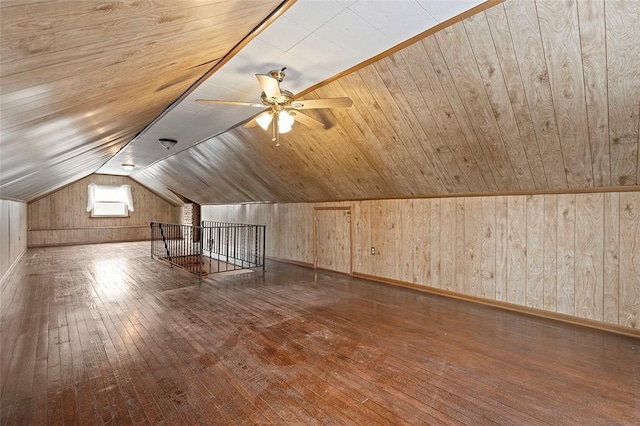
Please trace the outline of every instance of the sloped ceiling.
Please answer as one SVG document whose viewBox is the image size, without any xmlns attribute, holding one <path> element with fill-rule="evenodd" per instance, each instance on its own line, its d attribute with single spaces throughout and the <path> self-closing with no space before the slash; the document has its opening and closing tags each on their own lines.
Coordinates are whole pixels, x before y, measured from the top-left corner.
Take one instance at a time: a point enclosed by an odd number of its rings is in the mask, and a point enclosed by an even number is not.
<svg viewBox="0 0 640 426">
<path fill-rule="evenodd" d="M 568 190 L 638 185 L 639 166 L 640 62 L 640 1 L 604 0 L 570 1 L 548 0 L 509 0 L 395 51 L 394 53 L 305 94 L 305 99 L 348 96 L 355 102 L 351 109 L 314 111 L 309 114 L 327 124 L 327 130 L 311 130 L 297 124 L 277 148 L 263 130 L 238 127 L 133 173 L 131 178 L 170 198 L 173 191 L 201 204 L 242 202 L 338 200 L 473 193 L 499 193 Z M 83 73 L 90 77 L 97 62 L 62 80 L 54 90 L 45 75 L 67 60 L 82 66 L 88 59 L 58 53 L 39 71 L 30 71 L 43 80 L 41 89 L 61 108 L 59 121 L 39 123 L 36 112 L 43 97 L 34 91 L 32 100 L 21 91 L 19 70 L 5 75 L 5 43 L 21 45 L 4 38 L 5 5 L 3 1 L 2 123 L 1 197 L 27 200 L 97 169 L 203 73 L 188 74 L 186 70 L 201 63 L 202 57 L 220 57 L 222 53 L 197 54 L 203 49 L 221 48 L 221 44 L 196 43 L 191 55 L 198 58 L 186 65 L 185 45 L 172 48 L 174 38 L 169 36 L 156 61 L 146 61 L 142 72 L 114 68 L 114 87 L 103 73 L 101 81 L 82 78 Z M 242 2 L 226 2 L 241 8 L 227 17 L 238 21 L 227 30 L 245 25 L 224 47 L 228 50 L 278 4 L 265 1 L 265 9 L 252 14 L 242 9 Z M 74 106 L 86 97 L 101 108 L 98 114 L 74 116 Z M 62 139 L 79 141 L 57 153 L 50 136 L 59 132 Z M 53 179 L 46 185 L 30 175 L 46 172 Z M 102 128 L 108 128 L 115 139 L 101 140 Z M 21 163 L 35 155 L 42 167 Z M 5 110 L 19 117 L 5 124 Z M 163 39 L 158 34 L 145 40 L 155 45 Z M 46 55 L 35 43 L 31 55 Z M 47 20 L 25 19 L 26 27 Z M 186 74 L 169 73 L 169 64 Z M 187 74 L 188 83 L 174 83 Z M 11 96 L 5 105 L 5 86 Z M 246 25 L 249 16 L 256 18 Z"/>
<path fill-rule="evenodd" d="M 1 86 L 0 197 L 28 201 L 94 172 L 218 62 L 281 4 L 281 0 L 211 0 L 114 2 L 92 1 L 2 1 L 0 10 L 1 52 L 0 66 Z"/>
<path fill-rule="evenodd" d="M 605 1 L 509 0 L 423 39 L 357 71 L 340 78 L 308 94 L 306 98 L 350 96 L 355 105 L 347 110 L 324 110 L 313 115 L 330 126 L 329 130 L 309 130 L 300 125 L 284 136 L 278 148 L 261 129 L 237 128 L 132 175 L 143 184 L 169 187 L 202 204 L 259 201 L 312 201 L 436 195 L 460 193 L 496 193 L 567 190 L 638 185 L 638 133 L 640 104 L 640 1 Z"/>
</svg>

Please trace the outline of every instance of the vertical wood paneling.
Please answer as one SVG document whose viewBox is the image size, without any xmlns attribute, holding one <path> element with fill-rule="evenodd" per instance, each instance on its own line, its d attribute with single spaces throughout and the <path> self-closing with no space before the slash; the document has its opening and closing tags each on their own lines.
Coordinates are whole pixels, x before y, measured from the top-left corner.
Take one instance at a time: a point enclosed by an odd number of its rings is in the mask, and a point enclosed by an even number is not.
<svg viewBox="0 0 640 426">
<path fill-rule="evenodd" d="M 406 129 L 400 134 L 401 140 L 409 142 L 406 145 L 410 156 L 418 162 L 420 173 L 426 180 L 424 188 L 429 187 L 431 192 L 440 193 L 455 187 L 455 183 L 450 181 L 451 174 L 441 162 L 437 152 L 432 145 L 428 134 L 424 132 L 417 114 L 420 107 L 424 102 L 417 102 L 417 97 L 405 95 L 405 89 L 411 94 L 418 92 L 410 90 L 412 82 L 406 64 L 400 55 L 395 55 L 378 62 L 374 65 L 383 82 L 385 87 L 389 90 L 394 102 L 388 102 L 394 106 L 388 115 L 394 118 L 394 128 Z M 383 103 L 387 104 L 384 98 L 379 98 Z"/>
<path fill-rule="evenodd" d="M 544 307 L 544 253 L 545 248 L 544 241 L 544 196 L 540 195 L 526 196 L 526 252 L 527 270 L 526 274 L 527 278 L 526 289 L 526 305 L 530 307 L 540 308 Z"/>
<path fill-rule="evenodd" d="M 179 223 L 180 219 L 180 210 L 141 185 L 125 176 L 91 175 L 42 198 L 28 204 L 28 230 L 29 245 L 76 244 L 117 241 L 131 241 L 149 238 L 148 226 L 151 221 Z M 134 209 L 128 218 L 92 218 L 87 210 L 87 188 L 89 183 L 104 185 L 130 185 L 134 204 Z"/>
<path fill-rule="evenodd" d="M 430 273 L 431 281 L 426 283 L 429 285 L 436 288 L 440 288 L 442 286 L 441 281 L 442 257 L 441 250 L 442 252 L 441 221 L 441 199 L 431 199 L 430 229 L 431 259 Z"/>
<path fill-rule="evenodd" d="M 557 233 L 558 211 L 558 195 L 544 195 L 544 252 L 543 263 L 544 267 L 543 271 L 544 277 L 544 300 L 543 309 L 554 312 L 557 308 Z"/>
<path fill-rule="evenodd" d="M 557 275 L 556 306 L 557 312 L 573 315 L 575 314 L 575 233 L 575 195 L 571 194 L 558 195 L 557 251 Z"/>
<path fill-rule="evenodd" d="M 313 233 L 312 213 L 314 207 L 351 206 L 353 212 L 354 236 L 355 257 L 354 272 L 442 289 L 459 293 L 636 328 L 640 305 L 640 192 L 623 193 L 599 193 L 523 196 L 454 197 L 450 198 L 360 201 L 349 203 L 307 203 L 234 206 L 210 206 L 203 209 L 203 219 L 235 221 L 234 215 L 247 221 L 267 224 L 268 244 L 267 255 L 308 263 Z M 341 249 L 334 245 L 338 239 L 327 229 L 327 255 L 332 256 Z M 369 255 L 370 246 L 375 246 L 378 254 Z"/>
<path fill-rule="evenodd" d="M 420 224 L 415 224 L 414 219 L 414 200 L 398 200 L 396 203 L 400 220 L 399 227 L 399 240 L 397 233 L 394 237 L 396 244 L 395 252 L 399 254 L 396 261 L 400 266 L 400 276 L 402 281 L 409 282 L 413 282 L 414 276 L 414 266 L 415 244 L 414 240 L 417 234 L 416 229 L 420 229 Z"/>
<path fill-rule="evenodd" d="M 26 249 L 27 245 L 27 205 L 24 203 L 6 200 L 0 200 L 0 283 L 2 283 L 16 262 Z"/>
<path fill-rule="evenodd" d="M 620 193 L 606 193 L 604 196 L 604 249 L 603 278 L 603 321 L 610 323 L 617 324 L 619 319 L 618 309 L 619 295 L 619 269 L 620 247 Z"/>
<path fill-rule="evenodd" d="M 383 202 L 385 213 L 385 220 L 381 228 L 383 232 L 382 237 L 383 256 L 382 254 L 383 263 L 378 265 L 382 272 L 381 276 L 392 277 L 402 277 L 402 259 L 404 250 L 399 247 L 406 242 L 400 240 L 397 236 L 402 235 L 400 200 L 384 200 Z"/>
<path fill-rule="evenodd" d="M 565 169 L 561 150 L 551 92 L 547 67 L 545 62 L 539 24 L 537 20 L 537 13 L 534 2 L 530 1 L 508 2 L 498 6 L 505 9 L 522 80 L 525 90 L 526 96 L 547 178 L 549 188 L 565 188 L 567 184 Z"/>
<path fill-rule="evenodd" d="M 351 218 L 348 209 L 332 210 L 316 209 L 315 213 L 316 221 L 316 233 L 315 248 L 317 267 L 344 273 L 351 273 L 351 247 L 350 224 Z"/>
<path fill-rule="evenodd" d="M 359 271 L 366 273 L 371 274 L 371 267 L 372 257 L 370 253 L 371 241 L 371 234 L 370 201 L 365 201 L 354 204 L 354 213 L 351 219 L 354 223 L 354 247 L 351 248 L 354 252 L 354 262 L 353 269 Z"/>
<path fill-rule="evenodd" d="M 605 7 L 606 20 L 607 70 L 607 78 L 609 113 L 609 121 L 611 164 L 611 183 L 615 185 L 637 185 L 638 154 L 640 109 L 640 79 L 637 74 L 640 67 L 640 25 L 636 25 L 640 17 L 640 1 L 611 0 Z M 636 24 L 629 25 L 629 18 Z"/>
<path fill-rule="evenodd" d="M 469 283 L 466 278 L 467 278 L 466 270 L 468 266 L 467 263 L 465 240 L 465 218 L 466 214 L 465 209 L 465 198 L 455 198 L 455 221 L 456 225 L 455 242 L 455 251 L 452 256 L 455 258 L 454 275 L 454 285 L 453 289 L 458 292 L 465 293 L 469 292 Z"/>
<path fill-rule="evenodd" d="M 583 72 L 589 136 L 594 186 L 611 186 L 611 164 L 609 152 L 608 94 L 606 77 L 607 73 L 605 13 L 605 1 L 601 0 L 577 1 Z"/>
<path fill-rule="evenodd" d="M 491 191 L 498 189 L 497 184 L 484 153 L 473 128 L 460 96 L 457 91 L 456 83 L 449 71 L 447 64 L 443 56 L 440 46 L 434 37 L 429 37 L 421 41 L 424 47 L 433 70 L 439 81 L 441 87 L 451 107 L 450 110 L 445 108 L 444 112 L 456 120 L 451 122 L 456 125 L 462 133 L 464 138 L 467 142 L 469 149 L 468 153 L 474 157 L 482 176 L 487 189 Z"/>
<path fill-rule="evenodd" d="M 518 129 L 523 142 L 526 155 L 535 185 L 537 189 L 548 188 L 547 179 L 532 119 L 526 97 L 526 93 L 523 84 L 522 78 L 505 78 L 505 84 Z M 491 37 L 495 45 L 503 76 L 520 76 L 520 71 L 504 8 L 501 4 L 485 10 L 485 15 L 488 21 L 491 32 Z"/>
<path fill-rule="evenodd" d="M 640 329 L 640 193 L 620 193 L 620 261 L 619 284 L 619 325 Z"/>
<path fill-rule="evenodd" d="M 525 306 L 526 298 L 527 261 L 526 254 L 526 201 L 524 196 L 508 197 L 507 234 L 507 249 L 508 253 L 507 274 L 507 285 L 506 302 L 514 303 Z"/>
<path fill-rule="evenodd" d="M 504 196 L 497 196 L 496 201 L 496 281 L 495 279 L 496 287 L 495 291 L 496 295 L 496 300 L 503 301 L 507 301 L 508 271 L 508 261 L 509 257 L 508 246 L 508 198 Z"/>
<path fill-rule="evenodd" d="M 432 261 L 432 254 L 435 250 L 432 244 L 431 215 L 432 211 L 431 206 L 432 202 L 428 199 L 417 199 L 413 201 L 413 229 L 408 230 L 410 237 L 413 241 L 413 278 L 412 282 L 425 285 L 431 285 L 432 279 L 431 269 Z"/>
<path fill-rule="evenodd" d="M 449 71 L 456 82 L 456 89 L 468 114 L 469 119 L 476 131 L 476 136 L 498 187 L 503 190 L 513 190 L 518 189 L 518 185 L 514 178 L 513 169 L 506 149 L 503 142 L 486 92 L 479 90 L 483 83 L 478 71 L 476 62 L 472 61 L 473 53 L 467 36 L 462 25 L 458 25 L 443 29 L 435 34 L 440 50 L 448 65 Z M 456 49 L 448 48 L 456 45 Z"/>
<path fill-rule="evenodd" d="M 604 194 L 576 194 L 576 229 L 575 262 L 575 295 L 576 301 L 575 312 L 576 316 L 603 321 L 603 272 L 604 218 Z"/>
<path fill-rule="evenodd" d="M 478 14 L 463 21 L 466 32 L 473 51 L 474 56 L 497 126 L 515 176 L 519 189 L 534 189 L 535 185 L 530 167 L 511 104 L 505 83 L 505 77 L 501 69 L 494 42 L 491 35 L 486 16 L 482 14 Z"/>
<path fill-rule="evenodd" d="M 385 262 L 384 258 L 388 255 L 384 245 L 385 229 L 387 225 L 386 208 L 384 201 L 378 200 L 372 202 L 371 220 L 372 224 L 371 229 L 371 244 L 376 248 L 376 252 L 374 259 L 372 271 L 375 276 L 387 276 L 393 271 L 385 270 Z"/>
<path fill-rule="evenodd" d="M 467 139 L 453 113 L 453 109 L 430 61 L 424 59 L 427 54 L 425 47 L 422 43 L 415 43 L 402 50 L 400 53 L 409 66 L 417 91 L 414 95 L 420 94 L 425 103 L 425 110 L 420 116 L 426 132 L 435 138 L 436 150 L 449 167 L 450 172 L 454 173 L 453 179 L 459 181 L 470 191 L 486 191 L 487 187 L 474 155 L 465 155 L 465 152 L 474 152 L 468 145 Z M 444 159 L 452 156 L 448 161 Z"/>
<path fill-rule="evenodd" d="M 455 271 L 456 267 L 456 217 L 456 198 L 446 198 L 440 200 L 441 225 L 440 236 L 440 274 L 441 272 L 440 281 L 441 288 L 455 290 L 457 287 Z"/>
<path fill-rule="evenodd" d="M 584 142 L 589 140 L 586 111 L 582 63 L 576 6 L 576 2 L 548 0 L 538 0 L 536 3 L 543 43 L 553 101 L 569 188 L 585 188 L 593 185 L 591 155 L 589 144 Z"/>
<path fill-rule="evenodd" d="M 471 294 L 475 296 L 480 296 L 483 292 L 482 273 L 482 199 L 478 197 L 464 198 L 465 220 L 464 219 L 465 240 L 465 262 L 464 266 L 465 274 L 465 284 L 464 293 Z"/>
<path fill-rule="evenodd" d="M 480 296 L 491 299 L 496 299 L 496 243 L 497 239 L 496 220 L 496 197 L 482 197 L 481 202 L 482 213 L 481 226 L 481 255 L 482 259 L 481 268 L 481 291 Z"/>
</svg>

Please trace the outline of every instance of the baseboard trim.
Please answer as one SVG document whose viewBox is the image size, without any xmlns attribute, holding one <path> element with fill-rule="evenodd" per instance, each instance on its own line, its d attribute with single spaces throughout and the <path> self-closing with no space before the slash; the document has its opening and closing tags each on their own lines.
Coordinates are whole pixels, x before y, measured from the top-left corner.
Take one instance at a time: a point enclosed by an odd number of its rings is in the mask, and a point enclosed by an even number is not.
<svg viewBox="0 0 640 426">
<path fill-rule="evenodd" d="M 305 262 L 281 258 L 269 256 L 265 256 L 266 258 L 267 259 L 281 262 L 295 265 L 309 268 L 313 269 L 313 265 L 314 264 Z"/>
<path fill-rule="evenodd" d="M 636 338 L 640 338 L 640 330 L 631 329 L 623 326 L 601 322 L 594 320 L 572 316 L 571 315 L 547 311 L 540 309 L 523 306 L 507 302 L 486 299 L 442 289 L 387 278 L 379 277 L 362 273 L 354 272 L 353 276 L 359 278 L 416 290 L 428 293 L 457 299 L 499 308 L 508 310 L 520 313 L 544 318 L 614 333 Z"/>
<path fill-rule="evenodd" d="M 141 242 L 152 241 L 148 239 L 124 240 L 99 241 L 93 242 L 70 242 L 66 243 L 46 244 L 28 245 L 28 248 L 37 248 L 58 247 L 62 247 L 84 245 L 106 244 L 117 243 L 137 242 Z"/>
</svg>

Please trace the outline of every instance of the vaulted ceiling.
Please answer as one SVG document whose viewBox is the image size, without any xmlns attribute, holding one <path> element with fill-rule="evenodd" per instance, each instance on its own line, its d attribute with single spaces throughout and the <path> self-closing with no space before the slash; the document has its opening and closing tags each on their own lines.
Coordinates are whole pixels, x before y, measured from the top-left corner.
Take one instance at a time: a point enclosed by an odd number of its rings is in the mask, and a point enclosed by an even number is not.
<svg viewBox="0 0 640 426">
<path fill-rule="evenodd" d="M 263 201 L 314 201 L 456 194 L 575 190 L 639 185 L 640 65 L 640 1 L 608 0 L 512 0 L 490 3 L 480 11 L 450 25 L 442 25 L 303 93 L 304 99 L 349 96 L 355 104 L 349 109 L 313 110 L 310 114 L 328 128 L 313 130 L 297 124 L 276 146 L 262 129 L 237 126 L 135 170 L 130 177 L 169 199 L 174 192 L 202 204 Z M 290 3 L 248 1 L 232 2 L 193 1 L 189 9 L 152 2 L 118 3 L 81 2 L 85 10 L 46 9 L 48 3 L 8 2 L 2 3 L 2 144 L 0 154 L 1 197 L 28 201 L 98 170 L 176 100 L 194 103 L 185 93 L 220 60 L 259 25 L 271 25 Z M 86 29 L 77 23 L 91 15 L 93 22 Z M 77 65 L 79 72 L 67 74 L 69 64 Z M 248 70 L 249 77 L 265 69 Z M 349 8 L 354 2 L 340 1 Z"/>
</svg>

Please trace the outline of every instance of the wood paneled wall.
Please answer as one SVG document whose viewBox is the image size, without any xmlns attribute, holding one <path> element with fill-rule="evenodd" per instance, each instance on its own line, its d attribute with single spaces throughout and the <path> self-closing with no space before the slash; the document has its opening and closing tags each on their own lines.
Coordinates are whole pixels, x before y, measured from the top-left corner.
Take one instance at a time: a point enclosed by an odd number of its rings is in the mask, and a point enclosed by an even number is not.
<svg viewBox="0 0 640 426">
<path fill-rule="evenodd" d="M 640 330 L 640 192 L 528 195 L 361 201 L 344 203 L 256 204 L 203 207 L 204 219 L 267 224 L 267 256 L 311 264 L 313 248 L 313 208 L 334 205 L 352 206 L 354 233 L 354 273 L 440 289 L 469 296 L 562 314 Z M 376 248 L 376 255 L 370 255 L 371 246 Z"/>
<path fill-rule="evenodd" d="M 27 244 L 27 205 L 24 203 L 6 200 L 0 200 L 0 283 L 2 283 L 16 262 L 26 250 Z"/>
<path fill-rule="evenodd" d="M 150 237 L 149 222 L 154 221 L 180 223 L 180 207 L 174 206 L 126 176 L 91 175 L 29 204 L 28 209 L 28 246 L 64 245 L 122 241 L 146 240 Z M 129 218 L 92 218 L 86 210 L 87 202 L 87 188 L 90 183 L 105 185 L 131 185 L 134 209 Z"/>
</svg>

